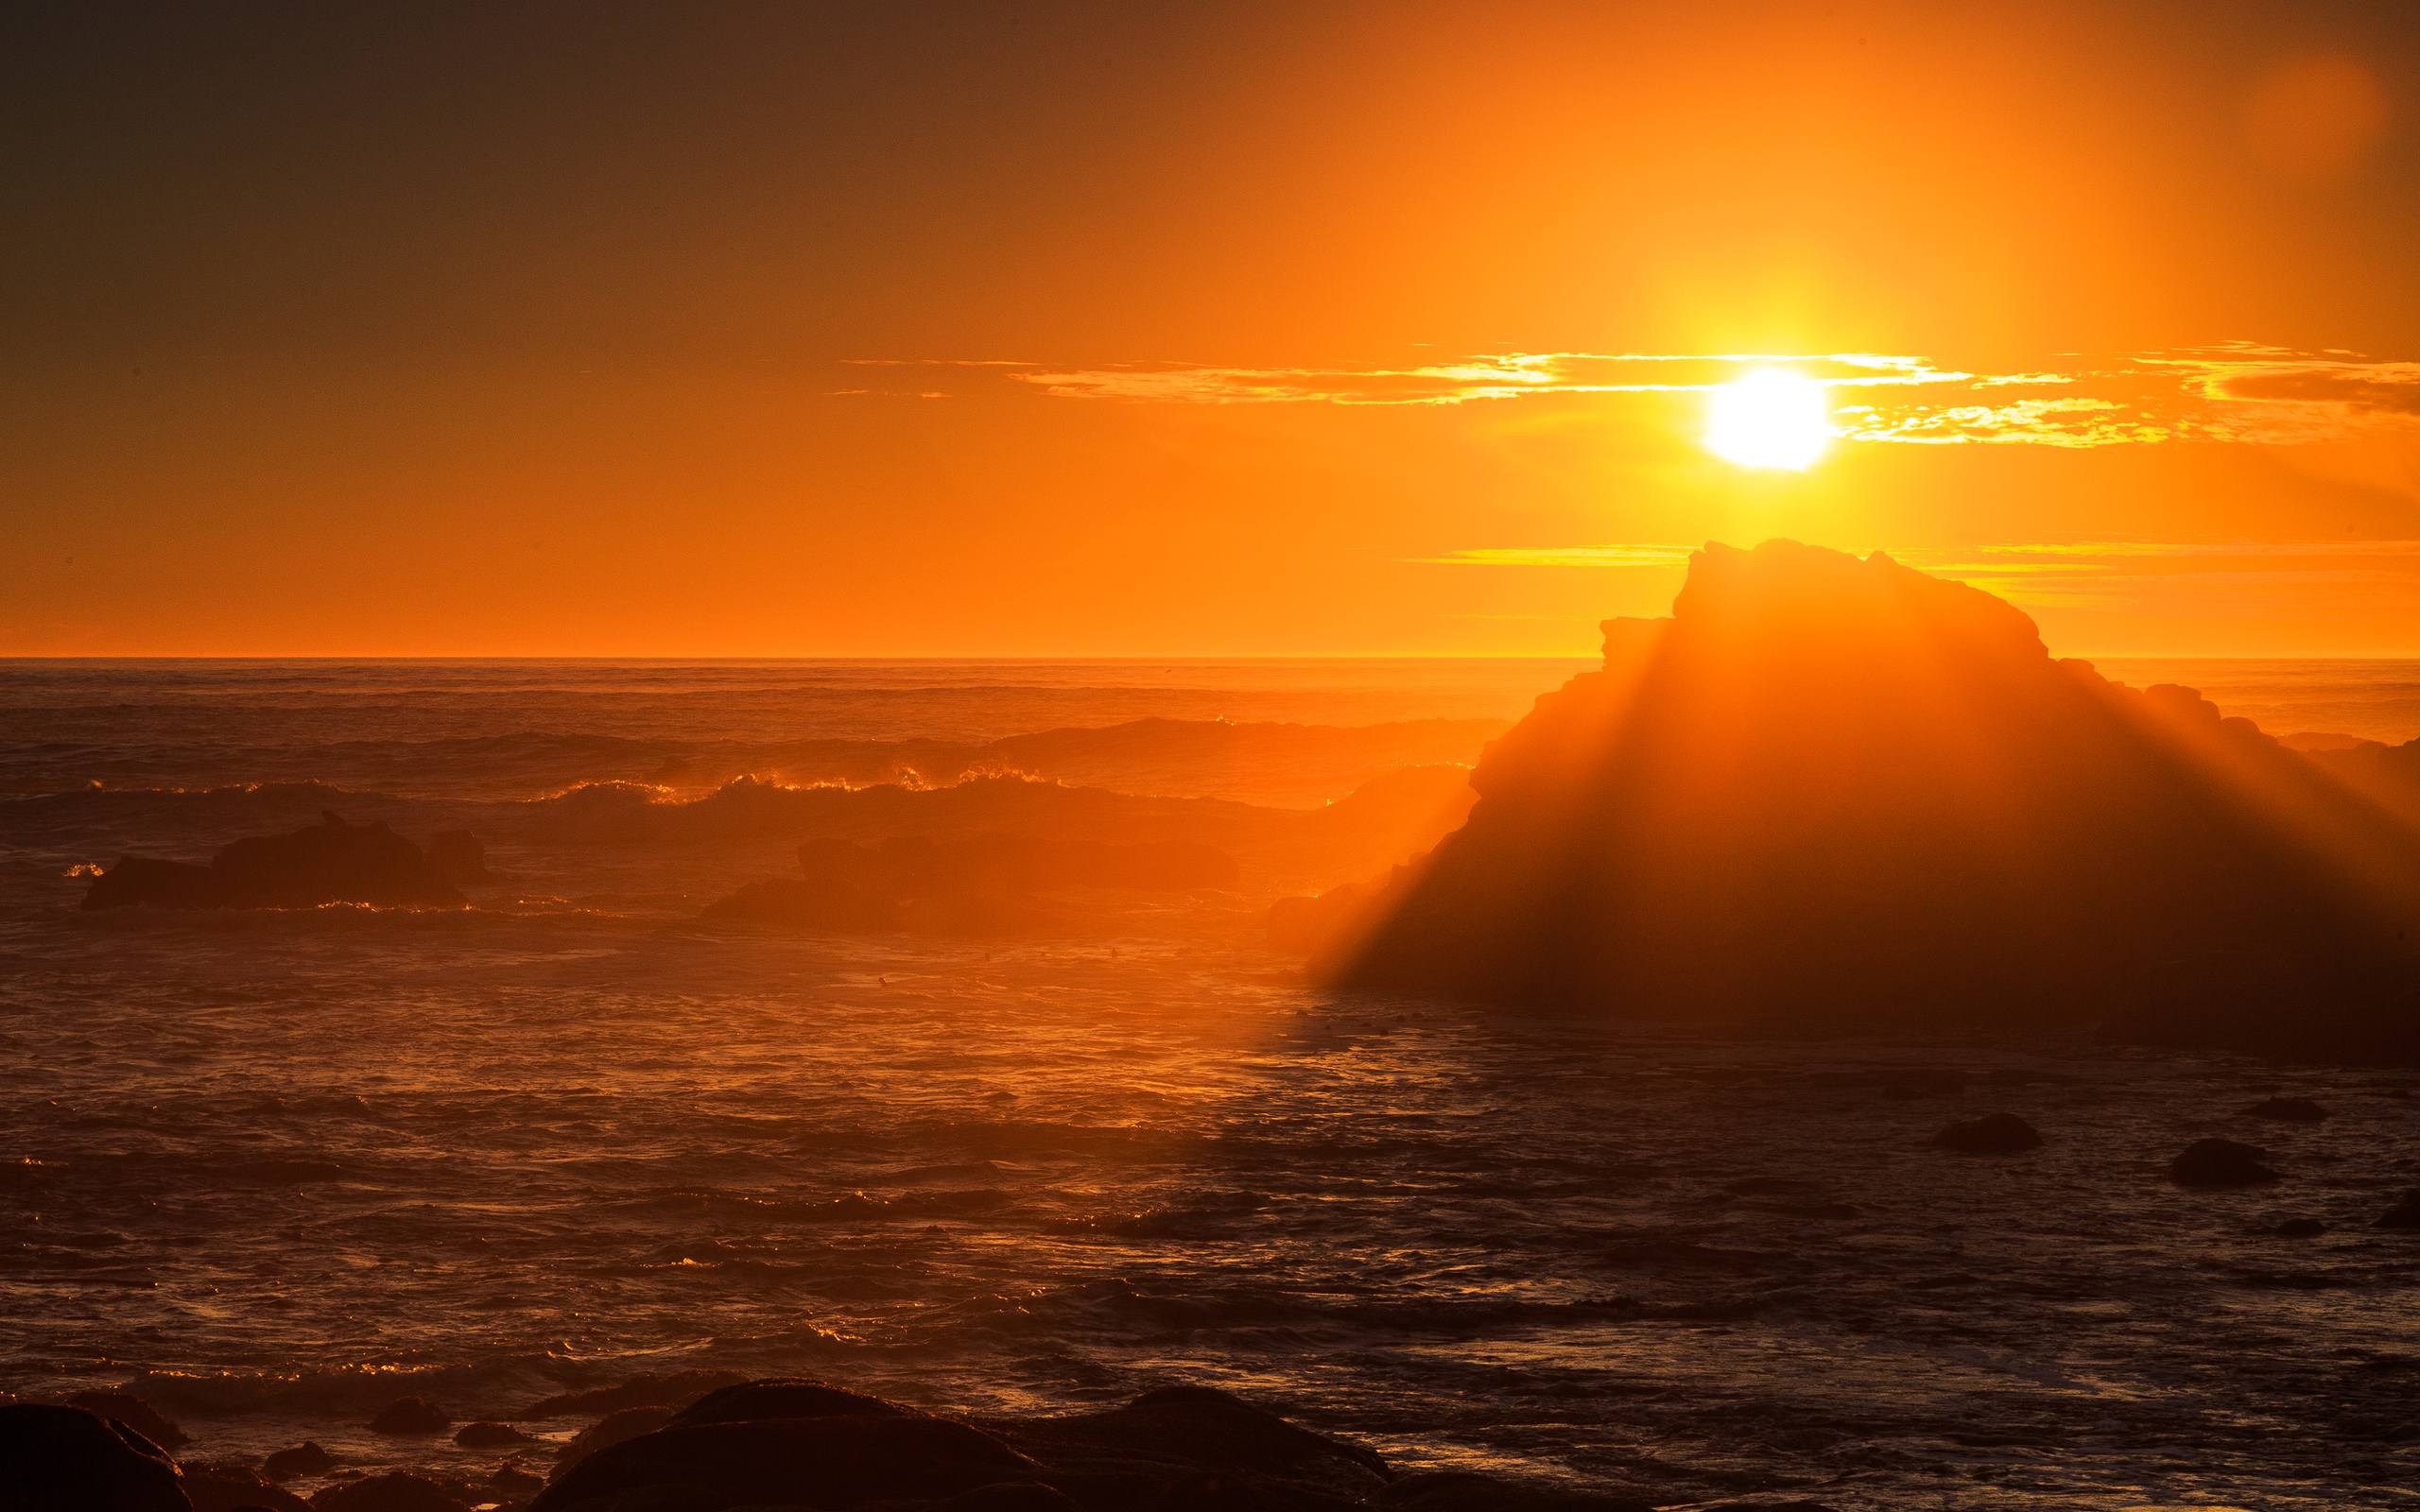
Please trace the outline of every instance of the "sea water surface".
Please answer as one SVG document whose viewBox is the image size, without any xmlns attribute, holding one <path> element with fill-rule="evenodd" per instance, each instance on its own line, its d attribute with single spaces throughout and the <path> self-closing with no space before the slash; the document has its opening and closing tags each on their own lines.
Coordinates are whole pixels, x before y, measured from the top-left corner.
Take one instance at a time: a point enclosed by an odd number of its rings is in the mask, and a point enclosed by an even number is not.
<svg viewBox="0 0 2420 1512">
<path fill-rule="evenodd" d="M 408 1390 L 468 1418 L 514 1416 L 548 1393 L 682 1367 L 802 1373 L 942 1408 L 1062 1409 L 1182 1380 L 1229 1385 L 1414 1464 L 1470 1464 L 1617 1481 L 1666 1505 L 1788 1495 L 1842 1508 L 2374 1507 L 2420 1501 L 2420 1240 L 2369 1227 L 2420 1174 L 2410 1076 L 2072 1047 L 1720 1040 L 1317 990 L 1263 943 L 1266 902 L 1300 879 L 1251 868 L 1236 890 L 1103 904 L 1080 929 L 1028 937 L 796 936 L 700 928 L 703 902 L 790 861 L 744 831 L 590 833 L 549 818 L 566 787 L 632 782 L 670 803 L 744 778 L 858 792 L 892 782 L 960 823 L 989 823 L 983 782 L 1143 795 L 1256 833 L 1341 799 L 1394 764 L 1461 761 L 1582 662 L 1203 663 L 0 662 L 0 1388 L 33 1394 L 128 1383 L 184 1423 L 200 1455 L 254 1455 L 314 1437 L 354 1464 L 493 1461 L 498 1454 L 368 1434 L 370 1414 Z M 80 914 L 81 868 L 306 824 L 321 810 L 486 837 L 495 876 L 462 910 Z M 2420 664 L 2108 664 L 2126 681 L 2195 680 L 2273 730 L 2420 736 Z M 2177 1148 L 2211 1133 L 2263 1144 L 2287 1179 L 2242 1194 L 2187 1194 L 2162 1176 Z M 1944 1122 L 2002 1108 L 2048 1137 L 2034 1156 L 1976 1161 L 1926 1147 Z M 2318 1099 L 2333 1115 L 2315 1126 L 2247 1121 L 2248 1103 L 2281 1091 Z M 2276 1236 L 2287 1217 L 2325 1221 L 2316 1240 Z"/>
</svg>

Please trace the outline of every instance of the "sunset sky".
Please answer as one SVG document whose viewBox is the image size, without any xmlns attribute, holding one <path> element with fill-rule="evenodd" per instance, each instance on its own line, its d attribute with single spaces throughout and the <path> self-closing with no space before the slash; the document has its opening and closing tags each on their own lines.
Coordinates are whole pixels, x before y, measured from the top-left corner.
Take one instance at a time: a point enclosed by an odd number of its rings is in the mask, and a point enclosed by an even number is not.
<svg viewBox="0 0 2420 1512">
<path fill-rule="evenodd" d="M 1662 611 L 1691 545 L 1780 535 L 1896 557 L 2012 596 L 2069 653 L 2420 656 L 2420 8 L 2200 2 L 2123 6 L 723 5 L 23 7 L 0 25 L 9 228 L 0 259 L 0 655 L 873 655 L 1592 654 L 1604 616 Z M 1739 467 L 1702 444 L 1714 387 L 1770 369 L 1819 381 L 1834 438 L 1805 469 Z"/>
</svg>

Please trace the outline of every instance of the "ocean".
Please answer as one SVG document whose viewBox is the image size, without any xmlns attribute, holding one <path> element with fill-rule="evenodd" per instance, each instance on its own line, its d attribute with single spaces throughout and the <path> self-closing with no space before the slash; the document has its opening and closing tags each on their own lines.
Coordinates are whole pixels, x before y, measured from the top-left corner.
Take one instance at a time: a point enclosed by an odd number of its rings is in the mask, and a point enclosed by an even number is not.
<svg viewBox="0 0 2420 1512">
<path fill-rule="evenodd" d="M 1493 1467 L 1634 1484 L 1660 1505 L 1787 1493 L 1840 1508 L 2323 1508 L 2413 1503 L 2420 1244 L 2366 1226 L 2419 1177 L 2408 1075 L 2083 1046 L 2010 1050 L 1913 1041 L 1741 1041 L 1320 990 L 1264 937 L 1270 902 L 1382 870 L 1450 824 L 1430 799 L 1573 661 L 1197 662 L 0 662 L 0 1390 L 129 1386 L 182 1422 L 202 1456 L 246 1457 L 316 1438 L 348 1464 L 490 1464 L 507 1453 L 371 1434 L 370 1415 L 409 1392 L 468 1418 L 516 1417 L 545 1395 L 681 1367 L 798 1373 L 937 1407 L 1052 1410 L 1184 1381 L 1229 1386 L 1415 1465 Z M 802 840 L 959 837 L 1004 831 L 1196 840 L 1236 855 L 1233 887 L 1081 900 L 1014 929 L 821 936 L 708 926 L 700 910 L 742 884 L 792 873 Z M 321 813 L 482 838 L 491 872 L 463 908 L 80 913 L 89 872 L 130 853 L 198 860 L 231 839 L 314 823 Z M 2420 737 L 2420 662 L 2109 662 L 2123 681 L 2187 681 L 2273 731 Z M 2327 1105 L 2325 1124 L 2258 1130 L 2290 1180 L 2246 1193 L 2185 1193 L 2161 1178 L 2169 1156 L 2281 1091 Z M 1979 1164 L 1926 1146 L 1945 1121 L 1997 1108 L 2045 1130 L 2038 1157 Z M 2319 1239 L 2281 1241 L 2286 1217 L 2325 1220 Z M 585 1418 L 526 1423 L 562 1439 Z"/>
</svg>

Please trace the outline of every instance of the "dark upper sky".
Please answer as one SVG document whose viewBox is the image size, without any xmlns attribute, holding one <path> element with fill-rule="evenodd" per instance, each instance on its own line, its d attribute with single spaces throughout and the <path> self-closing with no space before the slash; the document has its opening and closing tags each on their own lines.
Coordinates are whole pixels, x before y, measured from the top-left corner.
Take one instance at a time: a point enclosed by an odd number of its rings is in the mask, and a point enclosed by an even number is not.
<svg viewBox="0 0 2420 1512">
<path fill-rule="evenodd" d="M 1474 565 L 1471 552 L 1667 544 L 1773 530 L 1961 558 L 2044 541 L 2286 552 L 2374 584 L 2411 539 L 2419 185 L 2420 13 L 2401 6 L 18 6 L 0 26 L 9 229 L 0 245 L 0 651 L 1042 651 L 1586 649 L 1588 622 L 1667 591 L 1666 567 Z M 1847 442 L 1801 478 L 1746 479 L 1693 444 L 1705 370 L 1654 385 L 1486 376 L 1509 353 L 1683 356 L 1889 353 L 1969 381 L 1833 388 L 1834 405 L 1923 402 L 1841 421 Z M 2210 568 L 2082 602 L 2070 581 L 2034 607 L 2083 648 L 2420 649 L 2399 580 L 2302 638 L 2310 584 L 2262 600 L 2245 570 Z M 2197 352 L 2182 389 L 2145 358 Z"/>
</svg>

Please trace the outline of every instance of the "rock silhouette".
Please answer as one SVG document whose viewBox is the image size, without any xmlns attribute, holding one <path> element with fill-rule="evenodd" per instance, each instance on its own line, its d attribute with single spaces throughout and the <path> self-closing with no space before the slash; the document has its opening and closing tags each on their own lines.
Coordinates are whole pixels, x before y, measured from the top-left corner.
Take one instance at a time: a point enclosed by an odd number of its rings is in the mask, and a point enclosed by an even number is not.
<svg viewBox="0 0 2420 1512">
<path fill-rule="evenodd" d="M 262 1467 L 264 1474 L 272 1481 L 283 1481 L 325 1473 L 337 1464 L 336 1457 L 316 1441 L 307 1441 L 301 1445 L 275 1452 L 267 1456 Z"/>
<path fill-rule="evenodd" d="M 2136 1038 L 2347 1057 L 2411 1057 L 2420 1047 L 2411 927 L 2420 918 L 2420 844 L 2409 827 L 2297 754 L 2182 688 L 2129 689 L 2047 653 L 2030 619 L 1998 598 L 1892 562 L 1772 541 L 1750 552 L 1713 544 L 1695 556 L 1669 619 L 1608 621 L 1604 669 L 1576 677 L 1490 747 L 1471 779 L 1478 798 L 1465 823 L 1367 902 L 1324 918 L 1334 976 L 1344 985 L 1611 1012 L 1762 1022 L 1802 1028 L 2114 1029 Z M 1304 934 L 1317 904 L 1285 926 Z"/>
<path fill-rule="evenodd" d="M 26 1512 L 192 1512 L 178 1469 L 164 1450 L 123 1423 L 81 1408 L 55 1404 L 0 1403 L 0 1508 Z"/>
<path fill-rule="evenodd" d="M 354 825 L 328 812 L 319 823 L 285 834 L 240 839 L 218 850 L 206 867 L 138 857 L 125 857 L 93 881 L 80 905 L 90 911 L 139 904 L 171 908 L 305 907 L 339 902 L 389 906 L 456 907 L 465 902 L 461 895 L 421 850 L 379 822 Z"/>
</svg>

